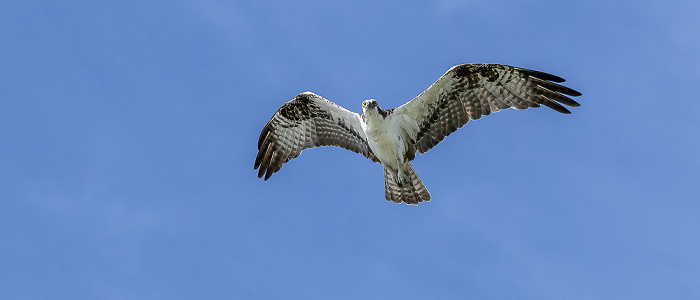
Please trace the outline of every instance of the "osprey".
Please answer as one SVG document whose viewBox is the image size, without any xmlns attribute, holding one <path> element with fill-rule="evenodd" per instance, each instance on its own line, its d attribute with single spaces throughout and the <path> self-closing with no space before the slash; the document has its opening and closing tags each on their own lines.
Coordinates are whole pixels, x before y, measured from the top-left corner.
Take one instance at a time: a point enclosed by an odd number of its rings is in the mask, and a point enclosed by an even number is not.
<svg viewBox="0 0 700 300">
<path fill-rule="evenodd" d="M 289 160 L 298 157 L 304 149 L 320 146 L 338 146 L 362 154 L 367 158 L 384 166 L 385 188 L 385 198 L 390 201 L 417 205 L 421 201 L 430 201 L 430 194 L 410 163 L 416 157 L 416 151 L 422 154 L 428 151 L 450 134 L 467 123 L 502 109 L 511 108 L 522 110 L 543 105 L 561 113 L 570 114 L 562 104 L 577 108 L 580 104 L 566 96 L 581 96 L 579 92 L 556 83 L 566 81 L 557 76 L 537 71 L 497 64 L 462 64 L 451 68 L 425 91 L 404 105 L 393 109 L 383 110 L 373 98 L 362 103 L 362 114 L 355 113 L 310 92 L 301 93 L 280 107 L 263 129 L 258 142 L 258 153 L 253 168 L 259 169 L 258 177 L 267 180 Z"/>
</svg>

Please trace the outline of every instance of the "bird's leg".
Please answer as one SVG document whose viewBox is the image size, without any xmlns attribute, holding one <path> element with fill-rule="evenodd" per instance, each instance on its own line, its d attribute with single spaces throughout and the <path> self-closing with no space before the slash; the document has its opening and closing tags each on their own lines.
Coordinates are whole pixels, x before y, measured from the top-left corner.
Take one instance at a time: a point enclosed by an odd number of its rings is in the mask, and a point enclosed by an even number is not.
<svg viewBox="0 0 700 300">
<path fill-rule="evenodd" d="M 397 178 L 396 182 L 399 187 L 402 187 L 409 182 L 410 182 L 410 180 L 404 171 L 404 164 L 403 157 L 399 157 L 397 160 Z"/>
<path fill-rule="evenodd" d="M 400 167 L 399 166 L 398 171 L 397 179 L 396 181 L 398 186 L 403 187 L 403 186 L 405 182 L 405 176 L 402 168 Z"/>
</svg>

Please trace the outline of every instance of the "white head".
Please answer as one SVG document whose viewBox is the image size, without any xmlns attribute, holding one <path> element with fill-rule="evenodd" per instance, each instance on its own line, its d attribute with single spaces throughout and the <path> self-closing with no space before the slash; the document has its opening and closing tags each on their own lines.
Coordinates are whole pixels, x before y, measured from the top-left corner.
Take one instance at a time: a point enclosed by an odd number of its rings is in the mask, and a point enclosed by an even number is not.
<svg viewBox="0 0 700 300">
<path fill-rule="evenodd" d="M 367 112 L 372 110 L 376 112 L 379 107 L 377 101 L 373 99 L 369 99 L 371 100 L 367 100 L 363 101 L 362 105 L 363 109 L 363 114 L 367 115 Z"/>
</svg>

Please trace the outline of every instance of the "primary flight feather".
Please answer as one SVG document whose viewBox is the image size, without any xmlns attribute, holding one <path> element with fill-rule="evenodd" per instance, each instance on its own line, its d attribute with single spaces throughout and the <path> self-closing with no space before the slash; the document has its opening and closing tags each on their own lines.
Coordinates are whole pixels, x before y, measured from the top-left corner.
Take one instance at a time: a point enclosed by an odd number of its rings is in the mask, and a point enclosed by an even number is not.
<svg viewBox="0 0 700 300">
<path fill-rule="evenodd" d="M 579 92 L 559 84 L 565 80 L 557 76 L 537 71 L 497 64 L 463 64 L 451 68 L 425 91 L 407 103 L 397 108 L 387 110 L 380 108 L 376 100 L 366 100 L 362 103 L 363 113 L 357 114 L 310 92 L 301 93 L 282 106 L 265 126 L 259 138 L 257 156 L 253 167 L 259 170 L 258 177 L 268 179 L 288 161 L 299 156 L 304 149 L 320 146 L 338 146 L 361 154 L 371 160 L 384 166 L 386 199 L 398 203 L 417 204 L 423 201 L 430 201 L 431 195 L 410 164 L 417 152 L 424 154 L 447 136 L 471 121 L 505 108 L 524 109 L 544 105 L 558 112 L 569 114 L 569 110 L 562 105 L 577 107 L 581 105 L 568 96 L 581 96 Z"/>
</svg>

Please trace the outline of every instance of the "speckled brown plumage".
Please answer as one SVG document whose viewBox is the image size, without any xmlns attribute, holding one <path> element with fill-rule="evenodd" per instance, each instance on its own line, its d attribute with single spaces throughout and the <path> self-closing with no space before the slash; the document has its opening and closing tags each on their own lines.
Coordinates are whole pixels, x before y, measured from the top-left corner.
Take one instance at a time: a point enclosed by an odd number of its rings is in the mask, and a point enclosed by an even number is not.
<svg viewBox="0 0 700 300">
<path fill-rule="evenodd" d="M 359 124 L 359 117 L 355 124 L 348 124 L 353 113 L 317 95 L 310 93 L 302 93 L 283 105 L 275 114 L 262 130 L 258 142 L 258 153 L 253 167 L 258 170 L 258 176 L 267 180 L 273 174 L 279 171 L 284 163 L 299 156 L 304 149 L 321 146 L 338 146 L 359 153 L 372 160 L 377 161 L 368 145 Z"/>
<path fill-rule="evenodd" d="M 416 149 L 421 153 L 425 153 L 450 134 L 465 125 L 470 120 L 476 120 L 483 116 L 506 108 L 525 109 L 543 105 L 562 113 L 571 113 L 562 104 L 574 107 L 580 106 L 577 102 L 566 96 L 581 96 L 579 92 L 555 83 L 565 81 L 557 76 L 537 71 L 496 64 L 466 64 L 453 67 L 429 88 L 414 100 L 397 109 L 403 108 L 408 110 L 415 106 L 422 106 L 422 112 L 416 116 L 419 121 L 419 130 L 415 139 Z"/>
</svg>

